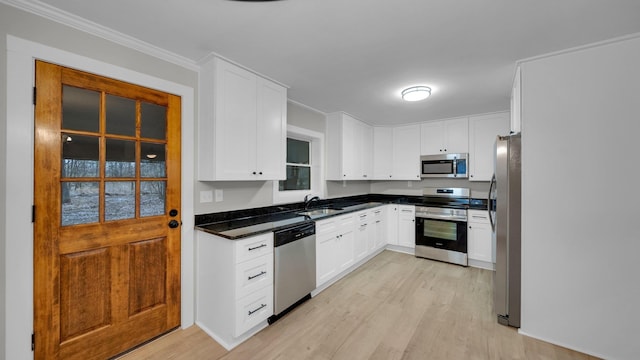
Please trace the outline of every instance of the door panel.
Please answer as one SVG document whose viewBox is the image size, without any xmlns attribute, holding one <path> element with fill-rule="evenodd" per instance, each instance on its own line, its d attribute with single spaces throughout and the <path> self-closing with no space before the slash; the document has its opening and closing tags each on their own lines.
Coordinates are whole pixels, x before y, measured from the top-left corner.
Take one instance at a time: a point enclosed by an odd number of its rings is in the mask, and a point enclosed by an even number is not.
<svg viewBox="0 0 640 360">
<path fill-rule="evenodd" d="M 180 228 L 168 228 L 169 220 L 180 221 L 180 99 L 172 95 L 42 62 L 36 62 L 36 84 L 34 176 L 35 211 L 34 234 L 34 303 L 35 359 L 98 359 L 109 358 L 178 326 L 180 322 Z M 169 209 L 177 209 L 177 215 L 169 216 Z"/>
</svg>

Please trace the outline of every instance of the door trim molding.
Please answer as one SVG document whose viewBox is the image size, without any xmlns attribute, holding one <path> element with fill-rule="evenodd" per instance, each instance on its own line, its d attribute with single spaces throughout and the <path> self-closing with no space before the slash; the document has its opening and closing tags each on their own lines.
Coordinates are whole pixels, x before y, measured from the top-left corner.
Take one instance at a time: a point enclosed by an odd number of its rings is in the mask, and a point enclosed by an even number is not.
<svg viewBox="0 0 640 360">
<path fill-rule="evenodd" d="M 6 358 L 17 359 L 33 358 L 30 342 L 33 325 L 33 301 L 24 301 L 33 298 L 33 225 L 31 221 L 33 194 L 34 108 L 32 102 L 32 89 L 35 83 L 35 60 L 37 59 L 120 80 L 178 95 L 182 98 L 181 118 L 182 130 L 182 145 L 181 196 L 183 225 L 181 229 L 181 327 L 185 328 L 193 325 L 195 316 L 194 297 L 195 290 L 194 255 L 194 147 L 187 144 L 193 144 L 195 121 L 194 105 L 195 97 L 193 88 L 90 58 L 13 36 L 7 34 L 7 80 L 6 137 L 7 153 L 12 155 L 6 157 L 6 192 L 5 243 L 5 307 L 6 315 L 5 332 Z"/>
</svg>

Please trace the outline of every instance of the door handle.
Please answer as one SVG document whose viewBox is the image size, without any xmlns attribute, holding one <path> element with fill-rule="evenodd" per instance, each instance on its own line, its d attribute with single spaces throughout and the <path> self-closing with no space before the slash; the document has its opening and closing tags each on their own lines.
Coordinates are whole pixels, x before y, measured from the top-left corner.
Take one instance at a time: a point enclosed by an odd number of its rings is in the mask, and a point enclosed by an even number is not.
<svg viewBox="0 0 640 360">
<path fill-rule="evenodd" d="M 171 220 L 168 224 L 169 228 L 176 228 L 180 226 L 180 223 L 176 220 Z"/>
</svg>

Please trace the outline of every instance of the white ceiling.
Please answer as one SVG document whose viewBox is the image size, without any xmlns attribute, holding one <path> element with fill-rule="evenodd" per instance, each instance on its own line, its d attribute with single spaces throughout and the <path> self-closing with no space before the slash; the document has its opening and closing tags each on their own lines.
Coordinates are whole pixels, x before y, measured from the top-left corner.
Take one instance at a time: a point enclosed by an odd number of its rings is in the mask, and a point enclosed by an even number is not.
<svg viewBox="0 0 640 360">
<path fill-rule="evenodd" d="M 226 0 L 112 0 L 108 1 L 68 0 L 19 0 L 23 2 L 49 5 L 180 55 L 195 62 L 214 52 L 289 86 L 289 98 L 324 112 L 345 111 L 371 124 L 401 124 L 509 109 L 511 84 L 516 60 L 634 33 L 640 32 L 640 0 L 290 0 L 263 2 L 241 2 Z M 398 94 L 403 87 L 422 83 L 434 89 L 429 100 L 417 103 L 404 103 Z"/>
</svg>

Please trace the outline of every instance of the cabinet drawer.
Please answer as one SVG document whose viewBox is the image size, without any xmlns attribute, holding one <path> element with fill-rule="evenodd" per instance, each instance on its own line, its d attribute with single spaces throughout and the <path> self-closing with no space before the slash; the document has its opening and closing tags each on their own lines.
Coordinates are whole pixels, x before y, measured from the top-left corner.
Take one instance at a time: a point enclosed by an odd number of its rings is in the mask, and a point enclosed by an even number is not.
<svg viewBox="0 0 640 360">
<path fill-rule="evenodd" d="M 236 323 L 234 336 L 237 337 L 268 318 L 269 316 L 273 315 L 273 286 L 269 286 L 248 295 L 238 300 L 236 304 L 236 308 L 235 321 Z"/>
<path fill-rule="evenodd" d="M 273 232 L 264 234 L 241 240 L 236 241 L 235 245 L 236 247 L 236 264 L 252 259 L 268 254 L 273 254 Z"/>
<path fill-rule="evenodd" d="M 489 219 L 487 211 L 479 210 L 468 210 L 468 222 L 483 223 L 489 224 Z"/>
<path fill-rule="evenodd" d="M 236 265 L 236 277 L 235 281 L 236 289 L 236 299 L 239 299 L 266 286 L 273 285 L 273 254 L 268 254 Z"/>
</svg>

